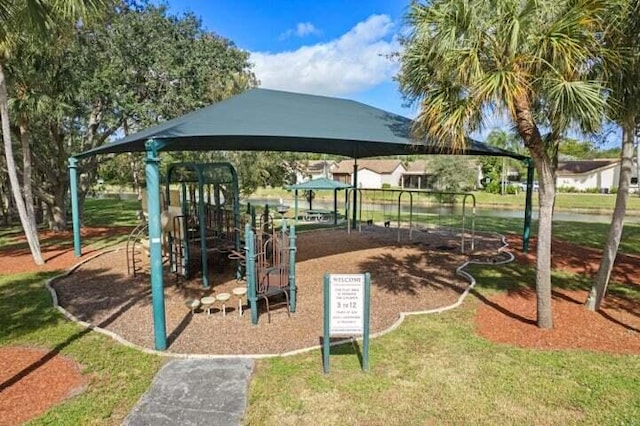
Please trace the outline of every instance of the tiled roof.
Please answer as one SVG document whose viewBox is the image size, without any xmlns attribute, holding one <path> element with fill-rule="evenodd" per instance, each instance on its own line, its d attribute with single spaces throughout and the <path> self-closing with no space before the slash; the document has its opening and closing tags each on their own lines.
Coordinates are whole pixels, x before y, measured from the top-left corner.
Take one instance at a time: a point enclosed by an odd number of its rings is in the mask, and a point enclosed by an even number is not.
<svg viewBox="0 0 640 426">
<path fill-rule="evenodd" d="M 618 162 L 617 160 L 580 160 L 576 161 L 558 161 L 557 174 L 561 175 L 574 174 L 581 174 L 590 172 L 600 168 L 606 167 L 614 164 Z"/>
<path fill-rule="evenodd" d="M 411 162 L 410 162 L 406 168 L 406 173 L 404 174 L 423 174 L 427 173 L 428 161 L 424 160 L 416 160 Z"/>
</svg>

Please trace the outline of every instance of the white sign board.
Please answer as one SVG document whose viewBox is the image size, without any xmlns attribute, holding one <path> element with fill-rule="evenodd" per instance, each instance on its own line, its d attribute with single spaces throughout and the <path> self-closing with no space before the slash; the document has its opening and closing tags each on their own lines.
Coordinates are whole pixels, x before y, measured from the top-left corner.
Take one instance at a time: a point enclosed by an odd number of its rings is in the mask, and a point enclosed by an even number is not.
<svg viewBox="0 0 640 426">
<path fill-rule="evenodd" d="M 330 319 L 329 323 L 330 335 L 336 335 L 345 334 L 352 335 L 364 333 L 364 312 L 365 294 L 364 290 L 365 282 L 365 274 L 329 274 L 330 286 Z"/>
</svg>

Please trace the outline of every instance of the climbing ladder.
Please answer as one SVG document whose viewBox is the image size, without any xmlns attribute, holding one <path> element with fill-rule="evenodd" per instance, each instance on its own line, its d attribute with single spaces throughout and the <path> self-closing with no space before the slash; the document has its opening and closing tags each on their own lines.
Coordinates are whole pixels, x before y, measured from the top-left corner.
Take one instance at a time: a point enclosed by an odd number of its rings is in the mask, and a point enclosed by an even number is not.
<svg viewBox="0 0 640 426">
<path fill-rule="evenodd" d="M 148 222 L 145 221 L 136 226 L 129 236 L 127 241 L 126 248 L 127 267 L 128 275 L 136 276 L 136 274 L 142 272 L 144 269 L 144 265 L 148 264 L 147 258 L 149 254 L 148 231 Z"/>
</svg>

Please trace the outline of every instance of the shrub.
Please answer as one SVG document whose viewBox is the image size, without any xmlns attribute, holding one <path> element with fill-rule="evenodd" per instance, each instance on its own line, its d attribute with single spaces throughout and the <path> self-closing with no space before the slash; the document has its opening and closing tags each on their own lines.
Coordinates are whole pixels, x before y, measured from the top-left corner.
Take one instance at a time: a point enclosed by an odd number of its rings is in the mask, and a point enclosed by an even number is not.
<svg viewBox="0 0 640 426">
<path fill-rule="evenodd" d="M 517 185 L 509 184 L 506 189 L 507 194 L 518 194 L 520 190 L 519 186 Z"/>
</svg>

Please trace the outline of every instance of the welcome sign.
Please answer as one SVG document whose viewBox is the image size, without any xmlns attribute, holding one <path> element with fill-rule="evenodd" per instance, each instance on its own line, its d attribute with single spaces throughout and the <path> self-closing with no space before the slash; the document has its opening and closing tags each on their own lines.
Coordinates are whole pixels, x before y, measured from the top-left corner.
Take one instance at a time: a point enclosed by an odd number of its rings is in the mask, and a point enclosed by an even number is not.
<svg viewBox="0 0 640 426">
<path fill-rule="evenodd" d="M 370 273 L 363 274 L 324 274 L 324 325 L 323 348 L 323 361 L 325 374 L 329 372 L 330 338 L 334 336 L 362 336 L 363 340 L 362 355 L 362 369 L 368 371 L 369 333 L 370 291 Z"/>
</svg>

